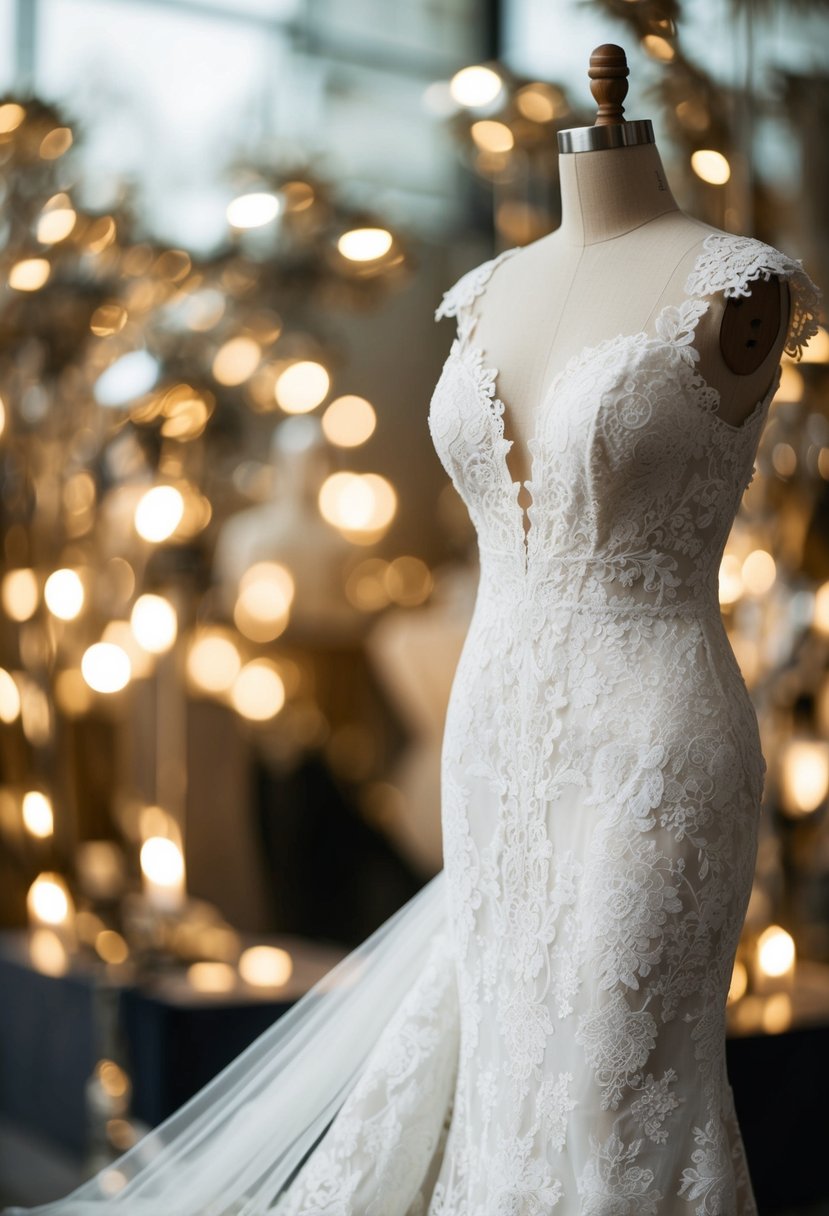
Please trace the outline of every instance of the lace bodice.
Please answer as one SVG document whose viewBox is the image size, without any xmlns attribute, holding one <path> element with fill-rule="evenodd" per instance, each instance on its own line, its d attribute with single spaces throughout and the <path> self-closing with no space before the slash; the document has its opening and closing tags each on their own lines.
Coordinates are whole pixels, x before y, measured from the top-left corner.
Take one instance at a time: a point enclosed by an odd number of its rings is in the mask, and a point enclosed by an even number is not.
<svg viewBox="0 0 829 1216">
<path fill-rule="evenodd" d="M 685 298 L 658 311 L 652 331 L 623 334 L 581 349 L 553 380 L 540 407 L 536 430 L 528 444 L 531 459 L 529 529 L 518 497 L 522 483 L 511 480 L 506 458 L 513 442 L 505 438 L 497 369 L 485 366 L 483 350 L 475 345 L 476 303 L 496 266 L 518 250 L 509 249 L 466 274 L 444 295 L 435 317 L 457 317 L 457 334 L 430 403 L 429 427 L 437 453 L 466 505 L 477 531 L 481 563 L 513 594 L 515 581 L 531 580 L 534 592 L 604 609 L 625 608 L 635 601 L 660 613 L 717 606 L 718 571 L 722 552 L 745 488 L 751 482 L 762 423 L 780 381 L 780 366 L 768 390 L 738 427 L 718 415 L 719 393 L 699 374 L 695 330 L 715 291 L 730 297 L 749 294 L 751 281 L 777 274 L 789 281 L 793 301 L 784 350 L 797 358 L 816 329 L 820 294 L 799 261 L 756 239 L 715 232 L 706 237 L 685 284 Z"/>
</svg>

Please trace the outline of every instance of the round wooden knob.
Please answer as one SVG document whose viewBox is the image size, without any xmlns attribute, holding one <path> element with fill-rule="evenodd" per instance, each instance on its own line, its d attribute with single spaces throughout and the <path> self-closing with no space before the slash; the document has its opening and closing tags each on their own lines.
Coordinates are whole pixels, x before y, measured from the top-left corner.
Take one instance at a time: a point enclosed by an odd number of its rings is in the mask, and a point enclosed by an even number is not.
<svg viewBox="0 0 829 1216">
<path fill-rule="evenodd" d="M 623 103 L 628 91 L 628 80 L 629 70 L 624 49 L 616 44 L 603 44 L 594 49 L 591 55 L 588 73 L 592 95 L 598 104 L 598 112 L 593 126 L 624 123 Z"/>
</svg>

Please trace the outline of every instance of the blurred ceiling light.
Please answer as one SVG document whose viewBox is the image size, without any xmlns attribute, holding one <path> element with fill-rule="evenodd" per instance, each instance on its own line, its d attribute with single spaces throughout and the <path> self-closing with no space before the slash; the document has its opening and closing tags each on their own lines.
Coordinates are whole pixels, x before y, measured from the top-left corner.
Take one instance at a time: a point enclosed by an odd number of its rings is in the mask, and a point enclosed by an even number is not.
<svg viewBox="0 0 829 1216">
<path fill-rule="evenodd" d="M 27 906 L 32 923 L 58 926 L 64 924 L 68 921 L 73 910 L 71 897 L 64 879 L 58 873 L 44 872 L 39 875 L 30 886 L 27 896 Z"/>
<path fill-rule="evenodd" d="M 743 592 L 742 564 L 737 556 L 733 554 L 725 554 L 722 559 L 719 570 L 719 603 L 724 604 L 730 604 L 739 599 Z"/>
<path fill-rule="evenodd" d="M 321 424 L 324 435 L 334 445 L 348 448 L 357 446 L 367 441 L 376 428 L 376 414 L 370 403 L 362 397 L 354 395 L 344 395 L 332 401 L 323 414 Z"/>
<path fill-rule="evenodd" d="M 236 229 L 250 229 L 266 225 L 276 218 L 280 210 L 280 200 L 278 196 L 268 192 L 251 192 L 238 197 L 229 204 L 226 211 L 228 222 Z"/>
<path fill-rule="evenodd" d="M 152 594 L 143 594 L 136 601 L 131 612 L 130 623 L 136 639 L 142 648 L 152 654 L 161 654 L 169 650 L 174 643 L 177 635 L 177 616 L 174 606 L 163 596 Z"/>
<path fill-rule="evenodd" d="M 675 57 L 676 53 L 675 49 L 666 39 L 659 35 L 649 34 L 643 37 L 641 41 L 643 49 L 652 57 L 663 62 L 671 62 Z"/>
<path fill-rule="evenodd" d="M 42 839 L 52 836 L 54 829 L 54 816 L 51 802 L 45 794 L 37 790 L 29 790 L 23 795 L 22 804 L 22 816 L 24 827 L 32 836 Z"/>
<path fill-rule="evenodd" d="M 212 412 L 214 403 L 213 398 L 209 401 L 189 385 L 183 384 L 175 387 L 164 394 L 160 404 L 164 418 L 161 429 L 162 436 L 184 442 L 189 441 L 201 435 Z"/>
<path fill-rule="evenodd" d="M 231 692 L 231 701 L 234 707 L 241 716 L 254 721 L 263 721 L 273 718 L 283 707 L 285 699 L 284 685 L 275 667 L 265 659 L 255 659 L 243 666 L 234 682 Z"/>
<path fill-rule="evenodd" d="M 208 633 L 197 638 L 192 644 L 188 653 L 187 666 L 188 675 L 194 686 L 204 691 L 215 694 L 227 692 L 233 684 L 241 668 L 241 659 L 236 645 L 228 638 L 218 633 L 212 634 Z"/>
<path fill-rule="evenodd" d="M 171 537 L 181 520 L 184 512 L 184 501 L 181 492 L 173 486 L 161 485 L 150 488 L 142 497 L 136 507 L 134 521 L 136 530 L 141 537 L 150 542 L 159 543 Z"/>
<path fill-rule="evenodd" d="M 451 95 L 458 104 L 468 108 L 475 108 L 488 105 L 497 98 L 503 87 L 502 79 L 493 69 L 480 65 L 472 65 L 462 69 L 453 76 L 450 83 Z"/>
<path fill-rule="evenodd" d="M 41 243 L 48 244 L 58 243 L 68 237 L 75 225 L 77 217 L 68 194 L 58 194 L 47 202 L 38 221 L 36 231 L 37 238 Z"/>
<path fill-rule="evenodd" d="M 9 271 L 8 283 L 12 289 L 22 291 L 36 291 L 44 285 L 49 277 L 51 267 L 48 259 L 40 257 L 34 257 L 17 261 Z"/>
<path fill-rule="evenodd" d="M 86 682 L 94 691 L 107 694 L 118 692 L 128 684 L 132 673 L 129 656 L 121 646 L 106 641 L 91 645 L 84 653 L 81 662 L 81 671 Z"/>
<path fill-rule="evenodd" d="M 482 151 L 493 153 L 506 153 L 514 147 L 514 137 L 509 127 L 505 123 L 489 120 L 481 120 L 472 124 L 471 133 L 473 140 Z"/>
<path fill-rule="evenodd" d="M 727 158 L 721 152 L 711 149 L 699 149 L 691 155 L 691 166 L 696 175 L 702 180 L 708 183 L 718 185 L 724 184 L 729 180 L 731 171 Z"/>
<path fill-rule="evenodd" d="M 0 667 L 0 721 L 6 724 L 14 722 L 20 714 L 21 704 L 20 694 L 16 683 L 10 673 L 4 669 Z"/>
<path fill-rule="evenodd" d="M 802 354 L 801 362 L 817 363 L 829 362 L 829 331 L 821 325 L 804 348 Z"/>
<path fill-rule="evenodd" d="M 38 601 L 38 584 L 34 571 L 28 568 L 19 568 L 7 572 L 3 578 L 0 593 L 3 607 L 10 618 L 18 622 L 29 620 L 36 612 Z"/>
<path fill-rule="evenodd" d="M 153 669 L 153 656 L 138 643 L 129 621 L 121 619 L 113 619 L 108 621 L 101 634 L 101 642 L 111 643 L 123 650 L 129 660 L 131 678 L 136 679 L 144 678 L 150 675 Z"/>
<path fill-rule="evenodd" d="M 121 406 L 151 390 L 157 382 L 160 368 L 158 361 L 145 350 L 137 350 L 125 354 L 117 359 L 101 373 L 95 384 L 94 395 L 97 402 L 102 406 L 115 407 Z"/>
<path fill-rule="evenodd" d="M 184 859 L 182 851 L 175 841 L 166 837 L 152 836 L 144 841 L 140 851 L 140 867 L 145 878 L 152 887 L 162 894 L 168 893 L 172 896 L 177 895 L 184 883 Z"/>
<path fill-rule="evenodd" d="M 765 594 L 773 585 L 776 577 L 776 566 L 773 556 L 764 549 L 755 549 L 747 555 L 742 564 L 741 574 L 744 587 L 750 594 L 757 595 Z"/>
<path fill-rule="evenodd" d="M 388 230 L 378 227 L 354 228 L 340 235 L 337 243 L 337 247 L 342 256 L 351 261 L 364 262 L 375 260 L 385 255 L 391 247 L 393 239 L 391 234 Z"/>
<path fill-rule="evenodd" d="M 285 412 L 295 414 L 305 413 L 317 407 L 325 399 L 330 387 L 330 378 L 326 369 L 319 362 L 307 360 L 296 362 L 288 366 L 277 378 L 274 388 L 274 398 Z"/>
<path fill-rule="evenodd" d="M 247 985 L 258 987 L 282 987 L 293 973 L 293 964 L 290 954 L 282 948 L 262 945 L 248 948 L 241 955 L 238 963 L 239 973 Z"/>
<path fill-rule="evenodd" d="M 126 324 L 128 317 L 128 312 L 119 302 L 107 302 L 95 309 L 90 320 L 90 330 L 96 337 L 108 337 L 120 332 Z"/>
<path fill-rule="evenodd" d="M 10 102 L 0 105 L 0 134 L 7 134 L 18 128 L 25 118 L 25 108 L 19 104 Z"/>
<path fill-rule="evenodd" d="M 78 616 L 83 606 L 85 594 L 82 581 L 76 571 L 68 568 L 55 570 L 47 579 L 44 588 L 44 598 L 48 609 L 56 617 L 63 620 L 72 620 Z"/>
<path fill-rule="evenodd" d="M 57 127 L 43 137 L 40 146 L 40 156 L 44 159 L 56 159 L 65 153 L 71 146 L 73 142 L 73 135 L 71 129 L 67 127 Z"/>
<path fill-rule="evenodd" d="M 260 346 L 252 337 L 239 336 L 226 341 L 217 351 L 212 364 L 212 374 L 218 382 L 227 386 L 237 386 L 249 379 L 259 364 L 262 352 Z"/>
</svg>

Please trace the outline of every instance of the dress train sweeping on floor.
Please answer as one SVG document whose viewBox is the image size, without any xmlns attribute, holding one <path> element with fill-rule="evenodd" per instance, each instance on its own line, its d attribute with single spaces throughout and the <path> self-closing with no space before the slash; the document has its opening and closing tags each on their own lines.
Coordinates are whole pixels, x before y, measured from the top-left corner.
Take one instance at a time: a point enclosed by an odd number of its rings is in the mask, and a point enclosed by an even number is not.
<svg viewBox="0 0 829 1216">
<path fill-rule="evenodd" d="M 752 281 L 775 274 L 787 279 L 792 301 L 785 350 L 794 357 L 817 328 L 818 291 L 798 261 L 753 238 L 708 231 L 680 297 L 660 309 L 650 329 L 598 342 L 573 356 L 549 387 L 531 442 L 529 530 L 508 468 L 498 376 L 474 341 L 478 302 L 510 249 L 467 274 L 445 295 L 437 315 L 457 318 L 457 334 L 430 403 L 429 426 L 435 448 L 475 523 L 481 568 L 474 611 L 454 678 L 444 731 L 441 782 L 444 870 L 184 1108 L 105 1171 L 63 1201 L 36 1209 L 39 1216 L 601 1216 L 757 1216 L 725 1065 L 725 1008 L 734 957 L 752 885 L 765 768 L 757 717 L 719 615 L 718 574 L 723 550 L 747 484 L 780 370 L 742 425 L 731 425 L 718 414 L 719 396 L 699 372 L 694 328 L 715 294 L 746 296 Z"/>
</svg>

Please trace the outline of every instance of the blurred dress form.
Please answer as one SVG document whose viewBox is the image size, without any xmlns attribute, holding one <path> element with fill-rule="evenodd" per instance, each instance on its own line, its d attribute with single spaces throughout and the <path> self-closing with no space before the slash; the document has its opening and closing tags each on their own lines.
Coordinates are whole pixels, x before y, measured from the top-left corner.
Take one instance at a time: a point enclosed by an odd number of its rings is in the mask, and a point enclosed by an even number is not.
<svg viewBox="0 0 829 1216">
<path fill-rule="evenodd" d="M 424 889 L 180 1113 L 72 1197 L 41 1212 L 73 1216 L 607 1216 L 757 1216 L 725 1064 L 725 1010 L 733 960 L 751 889 L 765 768 L 756 715 L 725 632 L 718 601 L 719 565 L 780 376 L 781 352 L 796 356 L 817 326 L 818 292 L 799 261 L 760 241 L 719 231 L 680 213 L 667 188 L 656 148 L 635 123 L 640 142 L 562 154 L 562 228 L 523 249 L 509 249 L 466 274 L 445 295 L 436 315 L 455 318 L 457 333 L 431 401 L 428 422 L 436 451 L 468 509 L 477 534 L 480 574 L 473 614 L 452 683 L 442 745 L 441 802 L 444 868 Z M 717 340 L 723 326 L 742 334 L 743 309 L 752 358 L 736 371 Z"/>
</svg>

